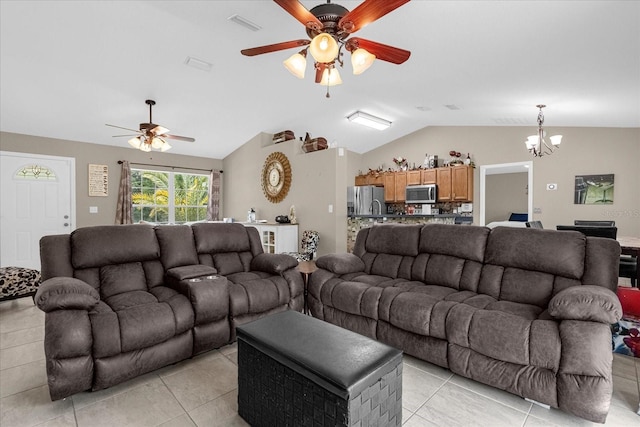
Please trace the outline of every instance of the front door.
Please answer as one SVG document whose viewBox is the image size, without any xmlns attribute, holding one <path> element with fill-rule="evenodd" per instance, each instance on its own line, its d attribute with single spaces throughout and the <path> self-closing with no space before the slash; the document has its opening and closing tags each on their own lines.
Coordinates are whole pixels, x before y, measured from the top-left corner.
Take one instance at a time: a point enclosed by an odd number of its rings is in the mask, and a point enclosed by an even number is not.
<svg viewBox="0 0 640 427">
<path fill-rule="evenodd" d="M 40 269 L 39 240 L 44 235 L 69 233 L 75 227 L 75 159 L 70 158 L 1 151 L 0 156 L 0 180 L 1 184 L 0 201 L 0 267 L 13 266 Z"/>
</svg>

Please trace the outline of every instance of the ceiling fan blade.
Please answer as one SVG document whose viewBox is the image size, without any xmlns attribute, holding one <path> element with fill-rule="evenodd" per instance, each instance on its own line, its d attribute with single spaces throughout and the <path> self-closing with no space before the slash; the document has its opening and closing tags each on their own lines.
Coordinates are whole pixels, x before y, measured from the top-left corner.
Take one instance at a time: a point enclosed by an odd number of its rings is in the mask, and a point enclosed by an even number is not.
<svg viewBox="0 0 640 427">
<path fill-rule="evenodd" d="M 164 134 L 163 133 L 162 138 L 172 139 L 187 142 L 195 142 L 195 138 L 180 136 L 168 134 Z"/>
<path fill-rule="evenodd" d="M 383 1 L 377 0 L 364 0 L 361 4 L 341 18 L 337 26 L 346 33 L 353 33 L 370 23 L 378 19 L 408 2 L 410 0 L 387 0 Z"/>
<path fill-rule="evenodd" d="M 118 126 L 107 124 L 104 125 L 108 126 L 121 129 L 132 131 L 132 132 L 136 132 L 140 133 L 140 130 L 137 130 L 123 127 L 119 126 Z"/>
<path fill-rule="evenodd" d="M 324 26 L 322 22 L 316 17 L 303 5 L 297 0 L 274 0 L 275 2 L 306 27 L 316 30 L 321 30 Z"/>
<path fill-rule="evenodd" d="M 347 40 L 345 48 L 351 52 L 358 48 L 362 48 L 366 50 L 370 53 L 376 56 L 376 58 L 385 61 L 396 64 L 403 64 L 410 56 L 411 52 L 406 50 L 365 39 L 355 37 Z"/>
<path fill-rule="evenodd" d="M 111 137 L 136 137 L 141 135 L 139 132 L 138 134 L 134 134 L 118 135 L 114 135 Z"/>
<path fill-rule="evenodd" d="M 246 49 L 241 50 L 241 53 L 246 56 L 253 56 L 287 49 L 309 45 L 310 41 L 301 39 L 300 40 L 296 40 L 284 42 L 252 48 Z"/>
</svg>

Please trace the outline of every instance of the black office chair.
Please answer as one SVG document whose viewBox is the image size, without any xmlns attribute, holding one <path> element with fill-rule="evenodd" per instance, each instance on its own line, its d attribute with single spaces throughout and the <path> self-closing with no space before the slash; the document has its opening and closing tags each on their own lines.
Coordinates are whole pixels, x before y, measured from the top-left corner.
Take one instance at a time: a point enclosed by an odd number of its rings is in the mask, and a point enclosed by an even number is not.
<svg viewBox="0 0 640 427">
<path fill-rule="evenodd" d="M 526 227 L 529 228 L 543 229 L 544 228 L 541 222 L 542 221 L 529 221 L 525 223 Z"/>
<path fill-rule="evenodd" d="M 579 226 L 598 226 L 602 227 L 605 226 L 615 227 L 615 221 L 599 220 L 574 220 L 574 225 Z"/>
<path fill-rule="evenodd" d="M 611 226 L 593 226 L 571 225 L 557 225 L 556 228 L 560 231 L 570 230 L 573 231 L 578 231 L 587 236 L 600 237 L 616 239 L 617 235 L 617 227 Z"/>
<path fill-rule="evenodd" d="M 617 227 L 613 226 L 580 225 L 569 226 L 558 225 L 556 230 L 571 230 L 578 231 L 587 236 L 592 236 L 616 239 L 617 235 Z M 635 287 L 637 286 L 637 258 L 631 256 L 623 255 L 620 258 L 619 277 L 631 278 L 631 285 Z M 602 222 L 611 223 L 614 221 L 603 221 Z M 598 221 L 583 221 L 586 222 L 600 222 Z"/>
</svg>

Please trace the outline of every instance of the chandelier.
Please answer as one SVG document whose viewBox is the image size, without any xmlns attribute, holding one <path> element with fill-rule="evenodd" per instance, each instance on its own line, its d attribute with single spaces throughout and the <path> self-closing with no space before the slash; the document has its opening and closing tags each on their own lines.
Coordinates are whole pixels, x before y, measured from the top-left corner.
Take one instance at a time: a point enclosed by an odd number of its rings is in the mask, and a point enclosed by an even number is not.
<svg viewBox="0 0 640 427">
<path fill-rule="evenodd" d="M 554 135 L 549 138 L 550 142 L 549 144 L 546 140 L 546 133 L 543 129 L 544 117 L 542 109 L 547 105 L 539 104 L 535 106 L 540 109 L 537 120 L 538 124 L 538 134 L 536 135 L 529 136 L 525 142 L 525 144 L 530 153 L 535 157 L 541 157 L 544 155 L 551 155 L 561 144 L 562 135 Z"/>
</svg>

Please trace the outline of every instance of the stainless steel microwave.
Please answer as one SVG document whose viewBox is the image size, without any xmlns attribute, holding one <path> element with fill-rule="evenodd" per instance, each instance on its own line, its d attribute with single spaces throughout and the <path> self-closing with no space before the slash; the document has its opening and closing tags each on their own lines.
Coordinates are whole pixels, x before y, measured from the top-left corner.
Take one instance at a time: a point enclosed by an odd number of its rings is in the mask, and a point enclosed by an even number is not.
<svg viewBox="0 0 640 427">
<path fill-rule="evenodd" d="M 437 203 L 437 184 L 430 184 L 428 185 L 422 185 L 406 186 L 406 203 Z"/>
</svg>

